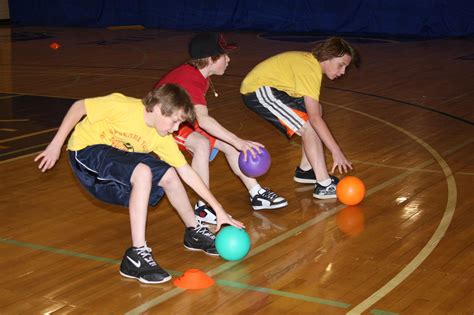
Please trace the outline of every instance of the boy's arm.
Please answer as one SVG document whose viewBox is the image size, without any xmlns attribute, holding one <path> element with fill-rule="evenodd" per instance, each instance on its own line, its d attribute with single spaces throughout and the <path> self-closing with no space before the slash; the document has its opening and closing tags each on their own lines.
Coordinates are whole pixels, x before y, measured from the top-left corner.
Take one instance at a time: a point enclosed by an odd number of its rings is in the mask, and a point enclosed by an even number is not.
<svg viewBox="0 0 474 315">
<path fill-rule="evenodd" d="M 344 155 L 333 136 L 323 118 L 322 117 L 322 111 L 320 103 L 316 100 L 308 96 L 304 96 L 304 100 L 306 109 L 309 117 L 309 121 L 312 127 L 317 133 L 323 142 L 331 152 L 333 157 L 333 166 L 331 170 L 332 174 L 337 167 L 340 173 L 346 172 L 350 169 L 352 169 L 352 164 Z"/>
<path fill-rule="evenodd" d="M 234 219 L 228 214 L 226 212 L 221 205 L 212 194 L 199 176 L 192 168 L 189 164 L 185 164 L 185 165 L 176 169 L 176 170 L 183 181 L 189 186 L 215 210 L 217 218 L 217 229 L 219 229 L 222 224 L 229 224 L 241 228 L 245 227 L 243 223 Z"/>
<path fill-rule="evenodd" d="M 56 134 L 51 142 L 44 151 L 34 158 L 34 162 L 41 160 L 38 167 L 42 172 L 44 172 L 50 169 L 54 166 L 60 155 L 62 147 L 68 135 L 75 126 L 81 119 L 86 113 L 85 105 L 84 100 L 79 100 L 74 103 L 68 111 L 65 116 Z"/>
<path fill-rule="evenodd" d="M 207 106 L 197 104 L 195 107 L 196 117 L 200 127 L 210 134 L 222 141 L 226 142 L 233 146 L 238 150 L 244 152 L 245 160 L 248 150 L 255 158 L 256 152 L 260 153 L 260 147 L 264 147 L 264 145 L 254 141 L 246 140 L 241 139 L 221 125 L 218 121 L 209 115 Z"/>
</svg>

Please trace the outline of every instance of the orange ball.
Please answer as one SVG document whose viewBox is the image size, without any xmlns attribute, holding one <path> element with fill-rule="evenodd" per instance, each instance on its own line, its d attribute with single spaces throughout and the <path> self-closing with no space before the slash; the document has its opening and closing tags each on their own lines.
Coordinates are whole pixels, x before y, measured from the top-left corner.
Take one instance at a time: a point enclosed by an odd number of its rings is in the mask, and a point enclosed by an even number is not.
<svg viewBox="0 0 474 315">
<path fill-rule="evenodd" d="M 54 50 L 56 50 L 60 48 L 60 45 L 58 43 L 54 42 L 50 44 L 49 47 Z"/>
<path fill-rule="evenodd" d="M 345 204 L 350 206 L 358 204 L 362 201 L 365 195 L 365 186 L 363 182 L 358 178 L 354 176 L 346 176 L 338 183 L 336 189 L 336 193 L 337 197 L 341 203 Z"/>
</svg>

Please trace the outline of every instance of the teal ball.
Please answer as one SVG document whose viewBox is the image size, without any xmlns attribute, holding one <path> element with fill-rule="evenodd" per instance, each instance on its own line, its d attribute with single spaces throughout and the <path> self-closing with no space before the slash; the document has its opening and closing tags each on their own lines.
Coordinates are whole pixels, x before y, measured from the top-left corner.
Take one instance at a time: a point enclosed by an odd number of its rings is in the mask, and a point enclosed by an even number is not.
<svg viewBox="0 0 474 315">
<path fill-rule="evenodd" d="M 233 226 L 226 226 L 218 233 L 216 237 L 215 244 L 217 251 L 222 258 L 226 260 L 232 261 L 236 261 L 241 259 L 245 257 L 249 251 L 251 243 L 250 238 L 248 234 L 244 229 L 240 229 Z"/>
</svg>

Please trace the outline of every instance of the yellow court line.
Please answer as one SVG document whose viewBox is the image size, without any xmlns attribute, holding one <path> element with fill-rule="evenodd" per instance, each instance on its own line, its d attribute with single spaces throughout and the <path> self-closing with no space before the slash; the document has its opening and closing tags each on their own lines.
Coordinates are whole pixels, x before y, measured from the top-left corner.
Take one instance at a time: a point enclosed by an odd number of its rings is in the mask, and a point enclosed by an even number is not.
<svg viewBox="0 0 474 315">
<path fill-rule="evenodd" d="M 399 127 L 374 116 L 345 107 L 329 103 L 331 105 L 352 111 L 383 123 L 405 134 L 420 144 L 431 153 L 441 166 L 447 178 L 448 184 L 448 204 L 442 219 L 440 225 L 428 243 L 412 261 L 395 277 L 373 295 L 352 309 L 348 314 L 352 315 L 361 313 L 386 295 L 397 286 L 419 266 L 433 250 L 442 238 L 451 221 L 455 206 L 457 194 L 453 176 L 447 164 L 437 152 L 427 144 L 420 139 L 409 132 Z M 296 232 L 300 232 L 316 223 L 322 217 L 326 218 L 336 213 L 344 206 L 340 205 L 335 208 L 327 212 L 323 215 L 308 221 L 251 250 L 247 257 L 253 256 L 289 238 Z M 176 288 L 168 292 L 150 300 L 127 312 L 126 315 L 136 315 L 145 312 L 155 306 L 168 300 L 177 295 L 181 294 L 184 290 Z M 395 183 L 433 163 L 434 159 L 430 159 L 415 167 L 411 168 L 387 181 L 372 188 L 366 192 L 366 196 L 373 194 Z M 227 270 L 241 262 L 228 262 L 206 272 L 211 276 L 215 276 Z M 456 150 L 462 148 L 466 143 L 456 146 Z"/>
<path fill-rule="evenodd" d="M 388 294 L 396 287 L 400 284 L 418 268 L 436 247 L 443 237 L 450 224 L 455 211 L 457 196 L 457 190 L 455 180 L 452 171 L 447 163 L 437 151 L 421 139 L 413 134 L 391 123 L 374 116 L 349 108 L 337 105 L 329 102 L 324 102 L 334 106 L 339 107 L 362 115 L 378 121 L 391 127 L 403 133 L 415 141 L 430 153 L 440 166 L 445 176 L 447 184 L 447 202 L 446 207 L 440 222 L 434 233 L 424 247 L 420 251 L 402 270 L 383 286 L 353 308 L 345 314 L 353 315 L 361 314 Z"/>
<path fill-rule="evenodd" d="M 23 96 L 21 95 L 13 94 L 15 95 L 11 95 L 0 97 L 0 99 L 7 99 L 16 97 Z"/>
<path fill-rule="evenodd" d="M 9 160 L 0 161 L 0 165 L 5 164 L 5 163 L 15 161 L 20 159 L 29 157 L 38 155 L 38 154 L 43 151 L 37 151 L 39 152 L 35 152 L 27 154 L 12 158 L 8 159 Z M 33 164 L 33 161 L 32 162 Z"/>
<path fill-rule="evenodd" d="M 10 142 L 11 141 L 26 138 L 33 136 L 50 132 L 58 130 L 60 128 L 56 127 L 58 128 L 53 128 L 40 131 L 23 135 L 11 138 L 0 140 L 0 143 Z"/>
</svg>

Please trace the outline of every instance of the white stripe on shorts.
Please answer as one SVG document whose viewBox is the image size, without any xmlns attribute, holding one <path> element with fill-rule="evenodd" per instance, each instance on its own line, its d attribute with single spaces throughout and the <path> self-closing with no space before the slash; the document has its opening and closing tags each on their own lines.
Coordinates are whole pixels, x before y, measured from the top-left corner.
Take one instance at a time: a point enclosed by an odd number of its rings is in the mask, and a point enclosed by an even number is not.
<svg viewBox="0 0 474 315">
<path fill-rule="evenodd" d="M 306 122 L 299 116 L 289 107 L 284 103 L 273 95 L 271 88 L 267 86 L 264 86 L 256 90 L 256 95 L 260 103 L 268 110 L 274 115 L 282 121 L 291 129 L 296 132 L 303 127 Z"/>
</svg>

